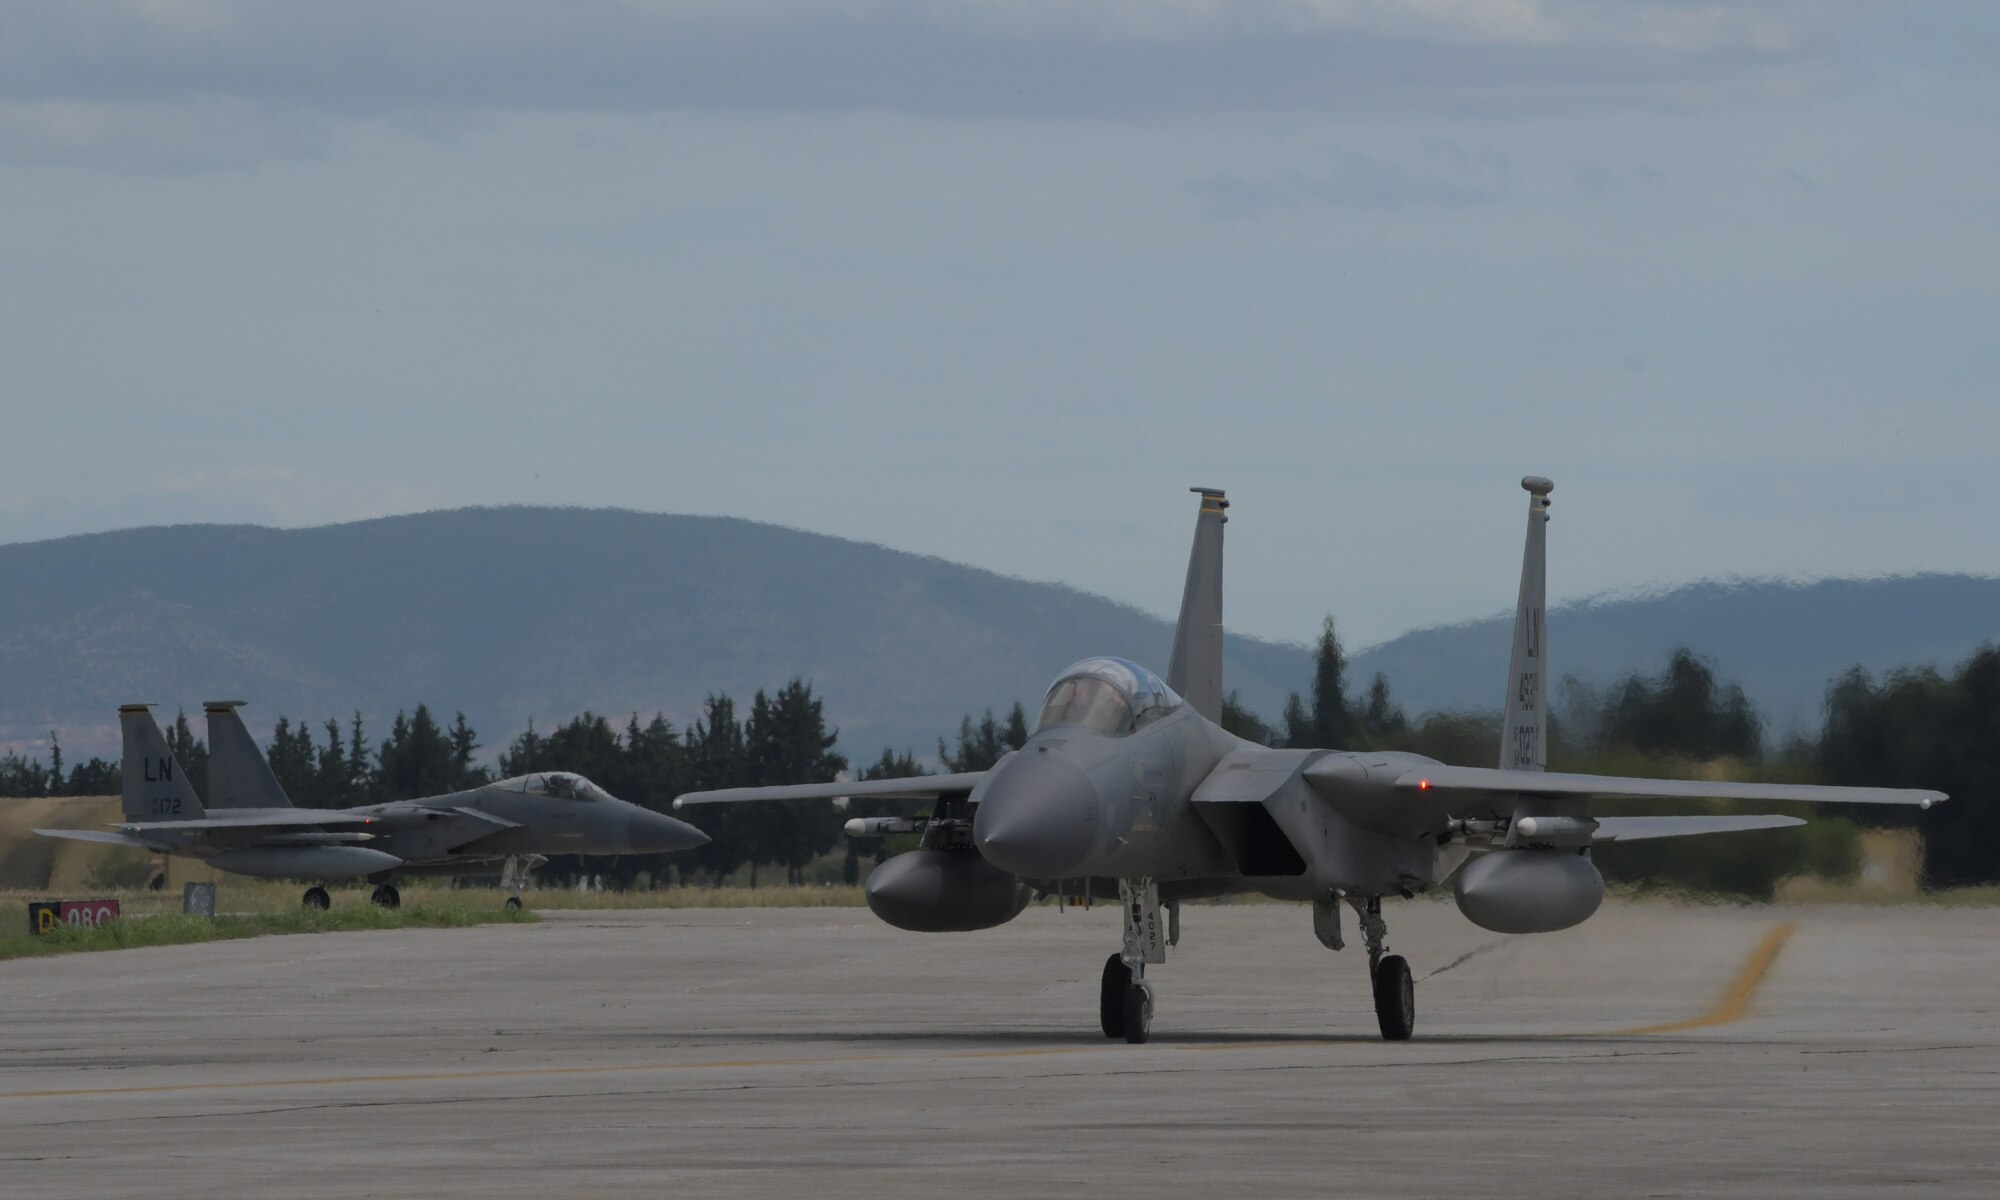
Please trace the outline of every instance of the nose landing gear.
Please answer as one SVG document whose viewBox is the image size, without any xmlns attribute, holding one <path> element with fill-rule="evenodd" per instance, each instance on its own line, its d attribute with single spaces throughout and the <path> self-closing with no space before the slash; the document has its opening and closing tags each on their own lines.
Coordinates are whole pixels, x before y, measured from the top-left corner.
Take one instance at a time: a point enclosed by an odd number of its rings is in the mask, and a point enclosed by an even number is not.
<svg viewBox="0 0 2000 1200">
<path fill-rule="evenodd" d="M 1150 879 L 1120 880 L 1121 903 L 1124 915 L 1124 950 L 1107 958 L 1100 982 L 1100 1026 L 1106 1038 L 1124 1038 L 1128 1043 L 1139 1044 L 1148 1041 L 1155 1004 L 1155 991 L 1143 975 L 1148 963 L 1164 963 L 1166 946 L 1173 940 L 1164 928 L 1157 884 Z"/>
</svg>

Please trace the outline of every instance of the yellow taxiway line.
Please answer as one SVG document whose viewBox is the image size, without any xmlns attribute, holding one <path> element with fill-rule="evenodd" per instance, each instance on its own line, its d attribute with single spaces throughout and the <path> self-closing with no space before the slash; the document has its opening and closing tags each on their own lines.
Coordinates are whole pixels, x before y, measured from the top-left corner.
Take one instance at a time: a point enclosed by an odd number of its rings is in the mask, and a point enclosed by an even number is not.
<svg viewBox="0 0 2000 1200">
<path fill-rule="evenodd" d="M 194 1091 L 336 1086 L 605 1075 L 643 1072 L 796 1067 L 826 1067 L 893 1061 L 981 1060 L 1101 1052 L 1124 1047 L 1068 1045 L 965 1052 L 940 1055 L 877 1054 L 811 1058 L 746 1059 L 675 1063 L 621 1064 L 451 1071 L 361 1074 L 302 1078 L 191 1082 L 133 1086 L 0 1092 L 0 1101 L 165 1094 Z M 1637 1028 L 1571 1036 L 1618 1037 L 1659 1034 L 1715 1027 L 1740 1019 L 1787 941 L 1796 930 L 1795 922 L 1783 922 L 1769 930 L 1752 951 L 1718 1004 L 1706 1013 L 1681 1021 Z M 1295 1042 L 1249 1042 L 1179 1048 L 1206 1050 L 1263 1048 L 1300 1045 Z"/>
<path fill-rule="evenodd" d="M 1682 1021 L 1623 1030 L 1594 1036 L 1631 1036 L 1660 1034 L 1715 1027 L 1731 1023 L 1742 1017 L 1783 947 L 1796 930 L 1796 923 L 1787 921 L 1772 927 L 1754 948 L 1728 990 L 1715 1007 L 1706 1013 Z"/>
</svg>

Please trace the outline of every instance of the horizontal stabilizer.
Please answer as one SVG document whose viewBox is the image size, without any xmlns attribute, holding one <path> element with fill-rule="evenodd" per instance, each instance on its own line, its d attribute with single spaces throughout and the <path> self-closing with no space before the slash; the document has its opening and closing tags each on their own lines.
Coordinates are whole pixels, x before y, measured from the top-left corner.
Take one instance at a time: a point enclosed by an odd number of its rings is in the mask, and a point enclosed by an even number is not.
<svg viewBox="0 0 2000 1200">
<path fill-rule="evenodd" d="M 112 831 L 61 829 L 33 829 L 33 833 L 40 836 L 58 839 L 104 844 L 156 851 L 164 849 L 161 845 L 126 833 Z"/>
<path fill-rule="evenodd" d="M 1395 789 L 1402 793 L 1427 793 L 1428 800 L 1442 805 L 1507 796 L 1595 799 L 1734 799 L 1773 802 L 1846 803 L 1930 806 L 1948 799 L 1944 793 L 1929 790 L 1684 780 L 1666 780 L 1439 765 L 1411 769 L 1396 780 Z"/>
<path fill-rule="evenodd" d="M 1597 817 L 1593 843 L 1625 842 L 1707 834 L 1793 827 L 1804 825 L 1804 821 L 1795 817 L 1772 815 L 1699 815 L 1695 816 Z"/>
<path fill-rule="evenodd" d="M 758 801 L 833 800 L 851 798 L 933 799 L 971 792 L 986 775 L 984 771 L 869 781 L 852 781 L 817 784 L 738 788 L 687 793 L 675 798 L 674 809 L 703 804 Z"/>
</svg>

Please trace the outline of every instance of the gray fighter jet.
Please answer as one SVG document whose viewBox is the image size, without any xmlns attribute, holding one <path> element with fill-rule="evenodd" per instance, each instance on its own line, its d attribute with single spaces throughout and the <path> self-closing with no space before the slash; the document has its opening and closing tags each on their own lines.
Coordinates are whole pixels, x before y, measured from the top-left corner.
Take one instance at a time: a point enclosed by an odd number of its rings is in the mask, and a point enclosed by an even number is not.
<svg viewBox="0 0 2000 1200">
<path fill-rule="evenodd" d="M 1606 842 L 1773 828 L 1802 823 L 1788 816 L 1593 817 L 1593 799 L 1718 799 L 1930 805 L 1946 797 L 1929 791 L 1621 778 L 1546 772 L 1545 537 L 1552 483 L 1529 476 L 1528 526 L 1497 768 L 1453 766 L 1410 753 L 1265 748 L 1228 734 L 1218 724 L 1222 695 L 1222 545 L 1227 503 L 1221 490 L 1199 489 L 1200 511 L 1167 678 L 1120 658 L 1093 658 L 1065 669 L 1050 688 L 1032 737 L 988 771 L 897 780 L 716 791 L 681 796 L 675 808 L 712 802 L 875 797 L 934 800 L 928 819 L 865 818 L 848 821 L 849 836 L 921 833 L 920 848 L 891 858 L 870 874 L 869 906 L 888 923 L 917 931 L 954 932 L 998 926 L 1020 913 L 1032 896 L 1117 897 L 1124 916 L 1123 946 L 1103 966 L 1099 1017 L 1105 1036 L 1147 1040 L 1156 998 L 1146 974 L 1178 942 L 1180 901 L 1246 892 L 1311 903 L 1316 936 L 1331 950 L 1343 948 L 1342 905 L 1354 908 L 1367 950 L 1380 1033 L 1389 1040 L 1408 1039 L 1416 1023 L 1412 974 L 1404 957 L 1388 953 L 1383 899 L 1414 896 L 1453 878 L 1458 908 L 1479 926 L 1503 933 L 1546 932 L 1577 925 L 1597 910 L 1605 890 L 1590 849 Z"/>
<path fill-rule="evenodd" d="M 613 797 L 579 774 L 552 772 L 511 778 L 461 792 L 343 809 L 295 808 L 236 712 L 241 701 L 218 701 L 205 704 L 210 733 L 209 806 L 197 799 L 148 705 L 123 705 L 122 822 L 113 831 L 36 829 L 41 836 L 134 847 L 152 852 L 196 858 L 227 872 L 256 877 L 331 881 L 364 877 L 377 884 L 372 899 L 385 907 L 399 906 L 398 877 L 496 874 L 555 853 L 608 855 L 680 851 L 707 843 L 707 836 L 684 822 Z M 330 894 L 317 882 L 303 894 L 306 907 L 329 908 Z M 518 894 L 506 906 L 521 906 Z"/>
</svg>

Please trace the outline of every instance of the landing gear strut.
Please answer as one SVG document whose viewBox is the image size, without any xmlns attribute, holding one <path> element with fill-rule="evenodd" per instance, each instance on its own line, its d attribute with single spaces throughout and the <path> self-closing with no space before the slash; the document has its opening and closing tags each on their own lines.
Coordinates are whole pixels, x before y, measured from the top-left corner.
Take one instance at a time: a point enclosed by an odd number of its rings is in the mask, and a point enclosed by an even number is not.
<svg viewBox="0 0 2000 1200">
<path fill-rule="evenodd" d="M 326 910 L 330 908 L 330 896 L 324 888 L 315 885 L 304 893 L 302 903 L 306 909 Z"/>
<path fill-rule="evenodd" d="M 523 906 L 522 894 L 529 871 L 547 861 L 545 857 L 539 855 L 509 856 L 503 864 L 501 883 L 511 893 L 504 902 L 506 910 L 520 910 Z"/>
<path fill-rule="evenodd" d="M 1369 958 L 1374 1001 L 1381 1037 L 1391 1041 L 1409 1040 L 1413 1032 L 1415 1019 L 1414 981 L 1406 959 L 1399 955 L 1387 954 L 1386 923 L 1381 914 L 1381 897 L 1369 897 L 1364 900 L 1350 897 L 1349 901 L 1358 913 Z"/>
<path fill-rule="evenodd" d="M 371 896 L 371 901 L 375 904 L 384 908 L 393 909 L 400 908 L 400 895 L 398 890 L 394 885 L 384 884 L 376 887 Z"/>
<path fill-rule="evenodd" d="M 1124 915 L 1124 948 L 1107 959 L 1100 983 L 1100 1025 L 1106 1038 L 1123 1037 L 1127 1042 L 1137 1044 L 1148 1041 L 1155 998 L 1153 988 L 1143 975 L 1146 964 L 1165 962 L 1165 947 L 1170 942 L 1155 881 L 1148 879 L 1120 880 L 1121 905 Z"/>
</svg>

